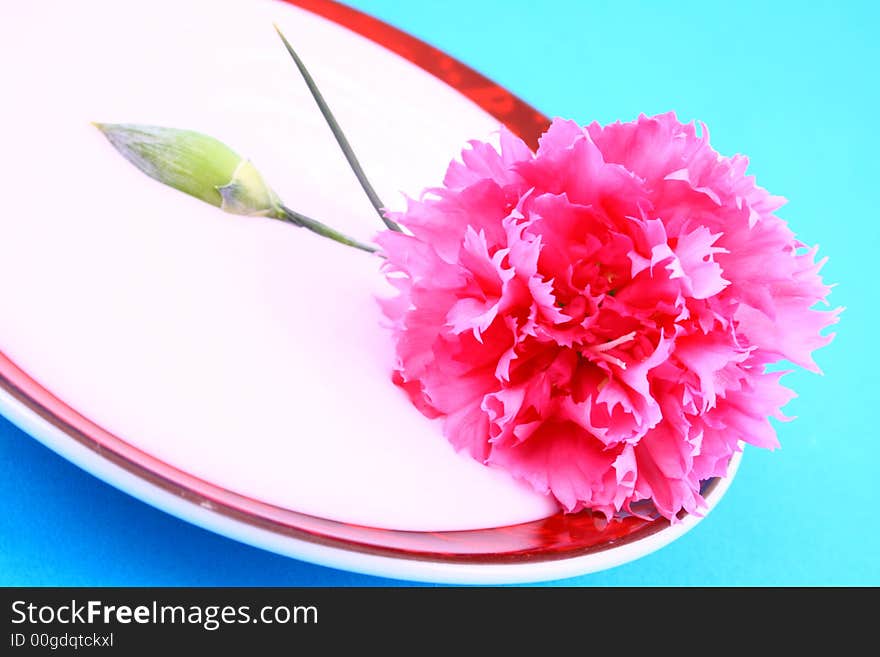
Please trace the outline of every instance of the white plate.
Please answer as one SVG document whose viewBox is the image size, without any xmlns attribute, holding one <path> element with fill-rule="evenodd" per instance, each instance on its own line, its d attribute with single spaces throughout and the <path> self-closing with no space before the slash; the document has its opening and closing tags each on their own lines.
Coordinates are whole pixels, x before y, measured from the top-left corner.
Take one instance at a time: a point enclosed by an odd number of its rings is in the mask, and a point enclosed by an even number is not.
<svg viewBox="0 0 880 657">
<path fill-rule="evenodd" d="M 271 27 L 276 21 L 303 55 L 384 199 L 392 205 L 436 182 L 468 138 L 488 138 L 502 120 L 529 141 L 539 133 L 544 120 L 536 111 L 451 58 L 371 18 L 326 0 L 302 1 L 311 11 L 279 2 L 151 1 L 135 22 L 119 3 L 93 0 L 83 3 L 48 2 L 19 5 L 0 27 L 3 48 L 29 64 L 12 73 L 6 89 L 18 102 L 6 106 L 2 179 L 17 181 L 17 191 L 0 218 L 0 411 L 61 455 L 134 496 L 194 523 L 251 544 L 317 563 L 385 576 L 453 582 L 504 582 L 546 580 L 598 570 L 644 555 L 679 536 L 699 520 L 691 515 L 675 526 L 631 518 L 601 525 L 588 514 L 562 515 L 551 501 L 504 474 L 454 453 L 435 424 L 419 414 L 389 381 L 392 343 L 380 325 L 375 296 L 385 291 L 374 258 L 271 220 L 230 217 L 149 180 L 122 161 L 88 122 L 139 122 L 197 129 L 216 136 L 251 158 L 289 205 L 367 240 L 380 226 Z M 726 480 L 708 485 L 708 507 L 717 503 L 736 470 Z"/>
</svg>

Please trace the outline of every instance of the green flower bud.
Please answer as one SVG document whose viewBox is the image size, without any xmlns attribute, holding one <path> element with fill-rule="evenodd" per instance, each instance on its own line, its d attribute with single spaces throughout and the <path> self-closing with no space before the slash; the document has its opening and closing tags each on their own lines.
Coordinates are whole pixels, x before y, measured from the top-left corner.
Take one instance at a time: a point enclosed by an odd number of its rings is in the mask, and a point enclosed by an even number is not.
<svg viewBox="0 0 880 657">
<path fill-rule="evenodd" d="M 99 124 L 95 124 L 121 154 L 145 174 L 167 185 L 204 201 L 229 213 L 252 216 L 279 216 L 282 204 L 254 166 L 220 141 L 198 132 L 153 126 L 129 124 Z"/>
</svg>

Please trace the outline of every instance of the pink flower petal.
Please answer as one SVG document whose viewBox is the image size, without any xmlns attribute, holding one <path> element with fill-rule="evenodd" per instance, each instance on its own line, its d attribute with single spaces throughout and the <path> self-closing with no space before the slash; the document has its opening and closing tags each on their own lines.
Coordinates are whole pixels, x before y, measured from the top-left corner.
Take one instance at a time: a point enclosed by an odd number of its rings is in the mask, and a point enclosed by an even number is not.
<svg viewBox="0 0 880 657">
<path fill-rule="evenodd" d="M 376 238 L 386 258 L 383 269 L 398 296 L 379 301 L 397 348 L 394 380 L 424 415 L 444 418 L 444 434 L 457 449 L 530 483 L 537 490 L 554 496 L 569 511 L 589 508 L 609 516 L 622 511 L 646 515 L 651 508 L 675 522 L 680 512 L 699 513 L 703 507 L 700 486 L 709 477 L 723 476 L 742 441 L 769 448 L 779 445 L 771 418 L 786 419 L 780 410 L 794 394 L 779 384 L 780 373 L 765 373 L 768 365 L 783 358 L 817 371 L 811 352 L 832 339 L 822 333 L 840 313 L 814 308 L 830 293 L 819 274 L 822 264 L 775 214 L 784 201 L 755 185 L 744 157 L 722 158 L 710 145 L 706 128 L 681 123 L 670 113 L 602 127 L 556 120 L 540 140 L 537 153 L 503 129 L 499 149 L 475 140 L 449 168 L 443 187 L 427 190 L 393 218 L 412 234 L 384 232 Z"/>
</svg>

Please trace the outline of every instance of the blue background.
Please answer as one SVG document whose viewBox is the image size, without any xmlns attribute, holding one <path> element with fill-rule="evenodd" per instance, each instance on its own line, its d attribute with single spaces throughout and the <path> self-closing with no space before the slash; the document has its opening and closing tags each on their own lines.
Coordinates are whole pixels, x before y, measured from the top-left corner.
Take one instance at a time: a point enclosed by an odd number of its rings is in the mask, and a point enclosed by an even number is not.
<svg viewBox="0 0 880 657">
<path fill-rule="evenodd" d="M 829 256 L 824 280 L 840 284 L 831 295 L 832 304 L 846 306 L 835 341 L 816 355 L 825 376 L 799 372 L 785 379 L 801 395 L 786 408 L 798 420 L 778 427 L 783 448 L 772 453 L 748 448 L 738 477 L 720 506 L 689 534 L 653 555 L 606 572 L 558 582 L 565 585 L 880 585 L 877 473 L 878 356 L 873 339 L 879 318 L 876 268 L 878 250 L 877 157 L 880 150 L 875 114 L 880 101 L 877 79 L 880 50 L 872 32 L 880 22 L 880 12 L 870 2 L 626 2 L 436 1 L 359 0 L 350 3 L 440 47 L 504 85 L 550 115 L 605 122 L 675 109 L 683 120 L 701 119 L 710 127 L 713 145 L 723 154 L 747 153 L 759 184 L 791 201 L 781 212 L 804 242 L 821 244 L 820 254 Z M 310 565 L 264 552 L 203 531 L 147 506 L 80 471 L 0 418 L 0 585 L 375 585 L 400 583 Z"/>
</svg>

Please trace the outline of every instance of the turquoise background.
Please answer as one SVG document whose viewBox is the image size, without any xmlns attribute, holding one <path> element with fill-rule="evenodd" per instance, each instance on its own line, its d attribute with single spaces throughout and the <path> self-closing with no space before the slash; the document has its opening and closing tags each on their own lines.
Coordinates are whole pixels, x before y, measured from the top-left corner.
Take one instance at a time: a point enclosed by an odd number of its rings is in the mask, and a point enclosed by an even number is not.
<svg viewBox="0 0 880 657">
<path fill-rule="evenodd" d="M 819 253 L 829 257 L 824 280 L 839 284 L 831 296 L 832 304 L 846 306 L 835 341 L 816 356 L 825 376 L 796 372 L 786 382 L 801 395 L 786 408 L 796 421 L 778 426 L 783 448 L 772 453 L 749 448 L 733 486 L 718 508 L 689 534 L 653 555 L 606 572 L 557 582 L 564 585 L 880 585 L 877 463 L 878 353 L 873 339 L 880 314 L 877 295 L 878 219 L 878 82 L 880 5 L 868 2 L 590 2 L 357 0 L 349 3 L 420 37 L 468 63 L 550 115 L 605 122 L 675 109 L 683 120 L 704 120 L 720 153 L 746 152 L 759 184 L 791 200 L 780 213 L 805 243 L 822 245 Z M 257 550 L 198 529 L 139 502 L 77 469 L 0 418 L 0 585 L 377 585 L 397 582 L 318 567 Z"/>
</svg>

